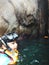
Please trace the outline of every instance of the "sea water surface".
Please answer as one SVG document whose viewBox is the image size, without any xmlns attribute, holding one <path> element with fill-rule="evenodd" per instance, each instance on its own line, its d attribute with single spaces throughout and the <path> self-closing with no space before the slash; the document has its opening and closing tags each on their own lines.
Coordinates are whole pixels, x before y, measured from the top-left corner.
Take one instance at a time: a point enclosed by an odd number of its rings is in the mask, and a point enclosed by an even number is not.
<svg viewBox="0 0 49 65">
<path fill-rule="evenodd" d="M 18 65 L 49 65 L 49 39 L 36 39 L 32 40 L 34 39 L 30 40 L 26 39 L 26 40 L 21 41 L 20 46 L 21 44 L 20 53 L 20 59 Z"/>
</svg>

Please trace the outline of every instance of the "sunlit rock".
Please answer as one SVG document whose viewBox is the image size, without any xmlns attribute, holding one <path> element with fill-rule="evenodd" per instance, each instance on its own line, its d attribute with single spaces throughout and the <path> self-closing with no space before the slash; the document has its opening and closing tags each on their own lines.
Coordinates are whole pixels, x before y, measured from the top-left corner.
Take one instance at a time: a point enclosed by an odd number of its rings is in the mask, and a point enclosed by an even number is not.
<svg viewBox="0 0 49 65">
<path fill-rule="evenodd" d="M 37 32 L 37 25 L 38 27 L 37 23 L 37 19 L 38 5 L 38 0 L 3 0 L 5 1 L 1 0 L 0 1 L 0 19 L 1 17 L 0 22 L 1 20 L 0 25 L 0 35 L 6 34 L 5 33 L 16 31 L 14 32 L 21 33 L 33 33 L 34 28 Z M 1 30 L 4 28 L 6 30 Z M 1 24 L 2 24 L 2 25 L 1 26 Z M 1 34 L 1 33 L 2 33 L 3 34 Z"/>
</svg>

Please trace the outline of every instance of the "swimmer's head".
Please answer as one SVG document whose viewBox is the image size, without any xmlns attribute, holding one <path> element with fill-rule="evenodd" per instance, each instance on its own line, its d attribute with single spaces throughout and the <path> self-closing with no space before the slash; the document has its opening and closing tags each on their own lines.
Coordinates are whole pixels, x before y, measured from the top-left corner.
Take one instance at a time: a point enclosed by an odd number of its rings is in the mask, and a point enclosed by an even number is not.
<svg viewBox="0 0 49 65">
<path fill-rule="evenodd" d="M 18 34 L 14 32 L 13 33 L 9 33 L 4 35 L 4 36 L 1 37 L 1 41 L 8 49 L 12 49 L 17 48 L 18 39 L 17 41 L 18 37 Z"/>
</svg>

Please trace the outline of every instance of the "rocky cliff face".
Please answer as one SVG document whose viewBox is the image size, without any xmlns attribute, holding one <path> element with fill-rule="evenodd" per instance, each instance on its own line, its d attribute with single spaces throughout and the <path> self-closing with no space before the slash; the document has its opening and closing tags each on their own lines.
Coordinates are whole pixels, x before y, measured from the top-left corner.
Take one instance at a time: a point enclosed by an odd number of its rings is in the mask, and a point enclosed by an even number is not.
<svg viewBox="0 0 49 65">
<path fill-rule="evenodd" d="M 38 1 L 36 0 L 16 0 L 18 1 L 14 0 L 3 0 L 5 1 L 1 0 L 0 1 L 0 35 L 4 35 L 2 34 L 10 32 L 15 31 L 19 33 L 32 33 L 32 31 L 34 35 L 35 32 L 37 32 L 36 28 L 37 30 L 37 17 L 38 5 Z M 34 30 L 35 31 L 33 31 L 33 30 Z"/>
<path fill-rule="evenodd" d="M 48 1 L 48 34 L 49 32 L 49 0 Z"/>
<path fill-rule="evenodd" d="M 40 1 L 39 3 L 40 0 L 16 0 L 18 1 L 14 0 L 3 0 L 5 1 L 1 0 L 0 1 L 0 36 L 6 33 L 15 31 L 16 32 L 19 34 L 31 34 L 35 36 L 37 36 L 39 33 L 44 34 L 44 29 L 45 25 L 44 27 L 45 23 L 44 21 L 43 23 L 43 15 L 39 12 L 41 11 L 39 5 Z M 41 20 L 42 18 L 42 22 Z M 43 0 L 43 2 L 44 2 L 44 1 Z M 42 4 L 42 3 L 41 2 L 41 4 Z M 40 4 L 40 6 L 41 6 L 41 5 Z M 42 13 L 43 13 L 43 12 L 42 11 Z"/>
<path fill-rule="evenodd" d="M 39 15 L 40 27 L 40 33 L 43 35 L 48 35 L 48 29 L 49 31 L 48 26 L 49 25 L 48 18 L 48 0 L 39 0 L 39 4 L 38 2 L 39 6 Z"/>
</svg>

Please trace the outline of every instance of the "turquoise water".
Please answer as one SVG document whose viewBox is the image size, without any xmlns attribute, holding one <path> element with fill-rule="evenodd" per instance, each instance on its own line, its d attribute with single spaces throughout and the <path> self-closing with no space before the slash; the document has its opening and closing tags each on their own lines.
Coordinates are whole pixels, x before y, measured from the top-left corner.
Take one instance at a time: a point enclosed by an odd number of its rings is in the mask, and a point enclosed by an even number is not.
<svg viewBox="0 0 49 65">
<path fill-rule="evenodd" d="M 21 45 L 21 47 L 20 50 L 21 48 L 20 53 L 20 59 L 18 65 L 49 65 L 49 42 L 48 44 L 49 41 L 46 39 L 38 39 L 34 40 L 26 40 L 22 41 L 20 45 Z"/>
<path fill-rule="evenodd" d="M 7 55 L 0 53 L 0 65 L 9 65 L 7 64 L 11 61 L 10 60 Z"/>
</svg>

